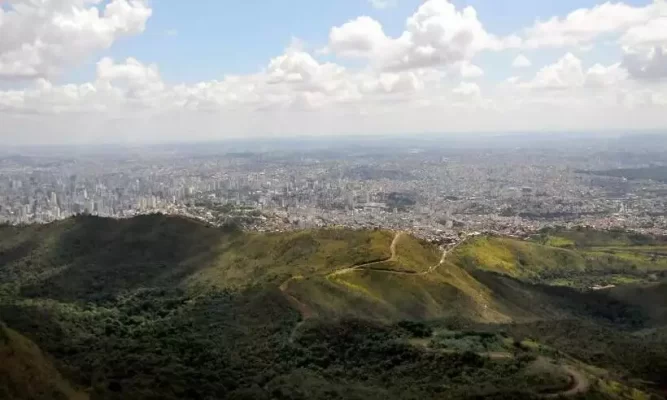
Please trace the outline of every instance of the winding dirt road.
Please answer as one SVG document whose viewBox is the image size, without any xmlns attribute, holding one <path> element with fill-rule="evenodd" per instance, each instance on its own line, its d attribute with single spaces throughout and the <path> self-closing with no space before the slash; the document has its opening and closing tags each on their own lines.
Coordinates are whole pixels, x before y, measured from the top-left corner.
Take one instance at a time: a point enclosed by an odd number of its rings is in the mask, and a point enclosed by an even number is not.
<svg viewBox="0 0 667 400">
<path fill-rule="evenodd" d="M 402 235 L 405 235 L 405 232 L 398 232 L 395 236 L 390 247 L 391 257 L 385 260 L 362 264 L 351 267 L 340 269 L 333 272 L 328 275 L 329 277 L 341 275 L 364 269 L 385 273 L 422 276 L 432 273 L 437 270 L 437 268 L 443 265 L 448 254 L 465 242 L 467 238 L 463 239 L 451 247 L 443 250 L 440 261 L 426 270 L 421 272 L 405 270 L 382 268 L 376 268 L 373 266 L 397 260 L 396 247 L 398 241 Z"/>
<path fill-rule="evenodd" d="M 405 233 L 403 232 L 397 232 L 394 237 L 390 245 L 390 257 L 383 260 L 360 264 L 350 267 L 341 268 L 327 275 L 330 277 L 345 274 L 360 269 L 370 269 L 374 265 L 378 265 L 385 262 L 394 261 L 397 259 L 396 248 L 398 241 Z M 307 319 L 313 317 L 315 314 L 308 305 L 302 302 L 288 291 L 291 282 L 304 279 L 302 276 L 293 276 L 280 285 L 280 290 L 285 297 L 301 314 L 303 319 Z M 289 336 L 293 341 L 293 335 L 303 321 L 293 330 L 293 334 Z"/>
<path fill-rule="evenodd" d="M 383 263 L 395 261 L 397 260 L 396 248 L 398 241 L 405 233 L 401 231 L 396 233 L 390 245 L 390 257 L 383 260 L 370 262 L 357 265 L 336 270 L 327 275 L 329 277 L 341 275 L 345 274 L 361 269 L 372 269 L 371 267 L 375 265 L 379 265 Z M 375 270 L 381 270 L 380 268 Z"/>
<path fill-rule="evenodd" d="M 571 385 L 567 390 L 555 393 L 545 394 L 539 396 L 546 399 L 552 399 L 564 397 L 573 397 L 580 394 L 584 393 L 588 391 L 590 387 L 590 382 L 588 378 L 583 374 L 579 371 L 569 365 L 563 365 L 562 367 L 569 376 L 570 374 L 571 381 Z"/>
<path fill-rule="evenodd" d="M 567 364 L 561 364 L 560 366 L 570 377 L 570 384 L 566 389 L 551 393 L 542 393 L 537 396 L 545 399 L 552 399 L 568 397 L 573 397 L 580 394 L 586 393 L 590 388 L 590 381 L 588 377 L 580 371 L 571 365 Z M 488 358 L 492 360 L 508 360 L 516 358 L 516 355 L 510 352 L 499 351 L 493 352 L 481 352 L 475 353 L 481 357 Z M 438 353 L 455 354 L 459 352 L 451 349 L 436 349 L 428 347 L 428 342 L 421 339 L 417 341 L 411 341 L 410 343 L 426 352 Z M 553 359 L 539 355 L 540 359 L 549 362 L 553 362 Z"/>
</svg>

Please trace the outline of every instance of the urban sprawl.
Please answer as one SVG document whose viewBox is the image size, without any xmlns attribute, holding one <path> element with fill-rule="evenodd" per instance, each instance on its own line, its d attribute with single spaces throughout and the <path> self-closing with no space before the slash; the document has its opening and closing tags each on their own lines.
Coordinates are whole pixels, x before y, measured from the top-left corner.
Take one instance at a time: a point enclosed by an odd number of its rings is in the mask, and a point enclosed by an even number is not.
<svg viewBox="0 0 667 400">
<path fill-rule="evenodd" d="M 640 165 L 642 157 L 620 158 L 617 153 L 540 149 L 457 149 L 400 146 L 373 149 L 353 147 L 334 150 L 280 151 L 208 151 L 136 148 L 83 152 L 43 152 L 0 155 L 0 223 L 20 224 L 47 223 L 80 214 L 119 218 L 155 213 L 187 216 L 219 225 L 235 221 L 248 230 L 277 231 L 317 227 L 383 228 L 407 231 L 433 241 L 446 241 L 467 233 L 486 231 L 523 236 L 547 226 L 590 226 L 603 229 L 621 228 L 661 234 L 667 229 L 665 214 L 667 185 L 661 181 L 597 175 L 594 171 Z"/>
</svg>

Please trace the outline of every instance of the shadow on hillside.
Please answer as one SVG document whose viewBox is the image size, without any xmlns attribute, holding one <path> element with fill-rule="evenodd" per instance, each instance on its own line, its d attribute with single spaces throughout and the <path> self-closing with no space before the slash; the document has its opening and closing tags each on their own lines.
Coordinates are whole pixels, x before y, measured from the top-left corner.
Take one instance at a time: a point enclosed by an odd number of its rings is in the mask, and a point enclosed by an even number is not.
<svg viewBox="0 0 667 400">
<path fill-rule="evenodd" d="M 19 241 L 15 246 L 11 246 L 19 233 L 21 228 L 8 225 L 0 225 L 0 268 L 13 263 L 21 259 L 25 258 L 36 248 L 38 243 L 36 237 L 26 241 Z"/>
<path fill-rule="evenodd" d="M 56 245 L 51 247 L 49 256 L 53 263 L 64 268 L 60 273 L 44 281 L 23 287 L 22 296 L 48 297 L 60 300 L 79 300 L 102 301 L 120 292 L 137 288 L 159 285 L 177 285 L 187 276 L 211 262 L 229 234 L 194 220 L 160 215 L 149 215 L 123 220 L 118 220 L 87 216 L 76 217 L 61 233 Z"/>
<path fill-rule="evenodd" d="M 648 320 L 648 315 L 639 307 L 615 298 L 608 291 L 591 291 L 583 292 L 569 287 L 553 286 L 527 283 L 517 279 L 487 271 L 476 270 L 471 273 L 475 278 L 490 289 L 496 302 L 504 313 L 514 316 L 516 320 L 565 319 L 574 317 L 595 320 L 636 327 L 644 325 Z"/>
</svg>

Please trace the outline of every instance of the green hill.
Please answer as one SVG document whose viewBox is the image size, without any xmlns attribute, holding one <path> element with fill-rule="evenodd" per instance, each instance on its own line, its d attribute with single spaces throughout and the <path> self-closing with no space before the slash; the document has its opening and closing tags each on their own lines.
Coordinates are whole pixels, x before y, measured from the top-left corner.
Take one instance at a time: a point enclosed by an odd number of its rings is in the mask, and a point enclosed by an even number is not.
<svg viewBox="0 0 667 400">
<path fill-rule="evenodd" d="M 242 287 L 268 282 L 279 282 L 295 274 L 332 271 L 337 268 L 390 258 L 389 246 L 394 235 L 387 231 L 318 230 L 279 234 L 262 234 L 246 233 L 231 229 L 216 229 L 194 220 L 156 215 L 150 215 L 123 220 L 116 220 L 93 217 L 79 217 L 47 225 L 38 225 L 19 228 L 6 226 L 0 229 L 0 281 L 4 286 L 4 291 L 19 290 L 23 296 L 49 298 L 68 301 L 80 299 L 101 301 L 138 288 L 173 286 L 196 288 L 214 287 L 219 288 Z"/>
<path fill-rule="evenodd" d="M 587 288 L 597 285 L 636 283 L 648 283 L 667 275 L 667 251 L 663 252 L 667 247 L 658 240 L 630 233 L 612 232 L 583 231 L 561 231 L 551 234 L 539 235 L 529 240 L 490 236 L 480 236 L 469 239 L 448 256 L 448 260 L 469 270 L 479 269 L 493 272 L 535 283 L 543 283 L 580 288 Z"/>
<path fill-rule="evenodd" d="M 184 218 L 150 215 L 121 221 L 85 216 L 40 226 L 0 227 L 0 315 L 9 327 L 53 357 L 55 364 L 64 378 L 49 381 L 67 381 L 89 389 L 92 399 L 250 398 L 255 399 L 367 398 L 400 399 L 497 397 L 502 398 L 537 398 L 571 391 L 569 380 L 582 385 L 593 398 L 633 398 L 625 395 L 611 396 L 608 388 L 639 388 L 653 392 L 664 383 L 645 366 L 652 362 L 662 365 L 664 311 L 665 299 L 659 284 L 638 284 L 661 272 L 661 262 L 643 262 L 632 267 L 622 251 L 649 257 L 647 246 L 660 246 L 659 241 L 642 244 L 636 241 L 582 243 L 563 232 L 529 240 L 485 236 L 468 239 L 445 257 L 439 248 L 401 232 L 334 229 L 273 233 L 242 232 L 233 226 L 218 228 Z M 643 347 L 630 364 L 627 357 L 604 357 L 583 351 L 591 335 L 565 339 L 570 332 L 554 329 L 554 335 L 545 333 L 539 324 L 563 321 L 614 330 L 620 339 L 599 351 L 620 351 L 644 334 L 651 335 L 652 348 Z M 602 291 L 583 290 L 593 283 L 622 278 L 636 283 Z M 588 370 L 569 349 L 581 348 Z M 608 253 L 595 246 L 615 247 L 617 253 Z M 22 365 L 18 359 L 10 359 L 11 366 Z M 5 392 L 15 385 L 4 381 Z"/>
<path fill-rule="evenodd" d="M 23 400 L 44 399 L 85 400 L 89 398 L 86 393 L 75 390 L 60 374 L 36 345 L 25 337 L 10 329 L 0 322 L 0 398 L 5 399 Z"/>
<path fill-rule="evenodd" d="M 586 260 L 582 255 L 573 251 L 510 238 L 487 236 L 482 236 L 469 239 L 467 243 L 460 246 L 449 256 L 449 260 L 468 269 L 481 269 L 508 275 L 519 278 L 537 278 L 545 276 L 572 273 L 579 273 L 584 271 L 586 267 Z"/>
</svg>

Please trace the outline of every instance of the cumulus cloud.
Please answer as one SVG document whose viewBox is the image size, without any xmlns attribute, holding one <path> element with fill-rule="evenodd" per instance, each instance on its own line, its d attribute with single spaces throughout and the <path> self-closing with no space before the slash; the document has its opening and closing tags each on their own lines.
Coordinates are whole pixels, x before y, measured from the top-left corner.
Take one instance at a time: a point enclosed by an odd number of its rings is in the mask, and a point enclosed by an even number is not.
<svg viewBox="0 0 667 400">
<path fill-rule="evenodd" d="M 339 27 L 333 27 L 330 32 L 329 39 L 329 49 L 341 56 L 360 57 L 368 57 L 379 56 L 379 53 L 390 46 L 390 39 L 385 35 L 382 25 L 377 21 L 367 16 L 363 16 L 348 22 Z"/>
<path fill-rule="evenodd" d="M 521 82 L 515 81 L 519 87 L 526 89 L 541 90 L 562 90 L 585 87 L 596 88 L 605 87 L 615 85 L 627 79 L 628 73 L 619 63 L 614 64 L 606 67 L 600 64 L 596 64 L 585 71 L 582 61 L 571 53 L 568 53 L 555 63 L 544 67 L 540 69 L 532 80 L 525 82 Z"/>
<path fill-rule="evenodd" d="M 467 97 L 479 97 L 481 94 L 481 90 L 478 84 L 469 82 L 462 82 L 452 90 L 453 93 L 459 95 Z"/>
<path fill-rule="evenodd" d="M 604 35 L 624 32 L 629 29 L 635 29 L 647 23 L 653 24 L 655 29 L 659 29 L 660 19 L 667 16 L 667 3 L 663 0 L 655 0 L 652 4 L 638 7 L 619 2 L 618 3 L 606 2 L 591 8 L 583 8 L 573 11 L 563 18 L 555 16 L 545 21 L 536 21 L 534 25 L 526 29 L 523 34 L 524 46 L 530 48 L 576 46 L 585 45 L 590 43 Z M 634 40 L 646 34 L 646 28 L 632 34 L 627 40 Z"/>
<path fill-rule="evenodd" d="M 640 126 L 667 126 L 667 43 L 663 42 L 665 26 L 657 22 L 665 3 L 661 0 L 642 8 L 611 2 L 539 22 L 518 36 L 499 37 L 486 30 L 473 7 L 458 8 L 446 0 L 425 0 L 407 20 L 403 32 L 395 36 L 387 35 L 381 23 L 365 15 L 331 29 L 325 51 L 309 52 L 304 44 L 295 39 L 286 51 L 268 60 L 258 71 L 194 83 L 171 83 L 162 78 L 159 67 L 133 58 L 114 60 L 102 54 L 90 83 L 56 84 L 56 74 L 106 48 L 122 37 L 142 32 L 152 9 L 142 0 L 39 0 L 25 0 L 0 9 L 0 78 L 31 78 L 23 89 L 13 83 L 0 90 L 0 110 L 3 128 L 18 132 L 98 132 L 108 135 L 134 129 L 144 135 L 181 135 L 254 134 L 311 134 L 367 131 L 379 133 L 417 131 L 565 128 Z M 594 47 L 608 33 L 607 43 L 623 46 L 624 58 L 608 65 L 594 62 L 595 52 L 588 53 L 585 63 L 571 52 L 538 70 L 530 80 L 515 76 L 494 85 L 491 78 L 477 81 L 489 66 L 478 53 L 530 47 L 559 46 Z M 512 62 L 514 68 L 529 67 L 532 62 L 521 53 Z M 356 59 L 348 64 L 340 60 L 351 57 Z"/>
<path fill-rule="evenodd" d="M 525 56 L 523 54 L 519 54 L 514 60 L 512 64 L 513 68 L 524 68 L 532 66 L 532 62 Z"/>
<path fill-rule="evenodd" d="M 371 76 L 363 81 L 361 84 L 361 89 L 362 93 L 409 93 L 421 90 L 424 86 L 423 80 L 418 75 L 413 72 L 406 72 L 402 73 L 382 73 L 376 77 Z"/>
<path fill-rule="evenodd" d="M 667 46 L 656 46 L 646 49 L 627 49 L 623 60 L 623 64 L 633 78 L 650 81 L 663 79 L 667 78 Z"/>
<path fill-rule="evenodd" d="M 617 85 L 628 79 L 628 72 L 620 63 L 616 63 L 609 66 L 604 66 L 600 64 L 595 64 L 587 70 L 585 80 L 585 85 L 591 87 L 608 87 Z"/>
<path fill-rule="evenodd" d="M 483 50 L 500 50 L 505 48 L 518 46 L 519 39 L 515 37 L 499 38 L 487 32 L 478 18 L 476 10 L 472 7 L 467 7 L 460 11 L 447 0 L 426 0 L 406 22 L 405 31 L 397 38 L 387 37 L 380 23 L 369 17 L 361 17 L 333 29 L 330 34 L 329 48 L 339 55 L 348 56 L 364 57 L 370 60 L 372 64 L 382 69 L 396 71 L 447 65 L 468 61 L 477 53 Z"/>
<path fill-rule="evenodd" d="M 120 37 L 139 34 L 144 31 L 146 22 L 153 12 L 143 0 L 111 0 L 101 10 L 97 0 L 44 0 L 39 2 L 24 0 L 14 0 L 9 2 L 9 6 L 0 7 L 0 79 L 47 77 L 58 73 L 65 67 L 75 64 L 96 51 L 108 48 Z"/>
<path fill-rule="evenodd" d="M 156 65 L 145 64 L 131 57 L 120 63 L 105 57 L 97 63 L 96 78 L 93 82 L 77 85 L 56 86 L 46 79 L 39 79 L 31 89 L 8 91 L 0 91 L 0 110 L 37 114 L 55 114 L 96 110 L 119 113 L 128 112 L 163 112 L 174 109 L 205 112 L 220 112 L 226 110 L 241 109 L 258 111 L 295 109 L 313 110 L 359 102 L 364 99 L 371 99 L 381 95 L 405 95 L 423 90 L 425 82 L 433 83 L 442 77 L 434 71 L 426 70 L 377 74 L 372 71 L 349 71 L 340 65 L 318 61 L 309 53 L 290 47 L 285 53 L 270 60 L 266 68 L 260 72 L 254 74 L 226 76 L 222 79 L 189 84 L 170 85 L 164 82 Z M 398 97 L 393 101 L 405 101 L 406 97 Z"/>
<path fill-rule="evenodd" d="M 132 58 L 127 59 L 124 63 L 115 63 L 109 58 L 103 58 L 97 65 L 97 76 L 95 81 L 81 84 L 54 85 L 49 81 L 43 78 L 38 78 L 30 89 L 9 91 L 0 91 L 0 110 L 36 114 L 53 114 L 101 111 L 129 112 L 154 107 L 166 106 L 168 94 L 157 69 L 156 65 L 146 65 Z"/>
<path fill-rule="evenodd" d="M 466 61 L 454 64 L 449 70 L 452 74 L 461 78 L 466 79 L 473 79 L 481 77 L 485 74 L 482 68 L 476 65 Z"/>
<path fill-rule="evenodd" d="M 568 53 L 554 64 L 546 66 L 540 69 L 533 80 L 521 84 L 521 87 L 533 89 L 564 89 L 577 86 L 582 86 L 585 79 L 581 60 L 571 53 Z"/>
<path fill-rule="evenodd" d="M 667 45 L 667 10 L 664 15 L 656 18 L 643 25 L 635 26 L 629 29 L 621 38 L 621 43 L 626 46 L 639 46 L 646 45 L 650 46 L 661 45 Z"/>
<path fill-rule="evenodd" d="M 368 0 L 372 7 L 382 10 L 385 9 L 392 7 L 396 5 L 396 1 L 394 0 Z"/>
<path fill-rule="evenodd" d="M 275 58 L 270 61 L 267 72 L 271 83 L 284 83 L 292 85 L 299 90 L 304 91 L 312 90 L 330 92 L 336 89 L 341 77 L 345 72 L 344 68 L 338 65 L 331 63 L 322 64 L 315 60 L 310 54 L 300 50 L 289 49 L 285 54 Z"/>
</svg>

